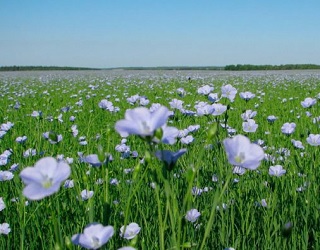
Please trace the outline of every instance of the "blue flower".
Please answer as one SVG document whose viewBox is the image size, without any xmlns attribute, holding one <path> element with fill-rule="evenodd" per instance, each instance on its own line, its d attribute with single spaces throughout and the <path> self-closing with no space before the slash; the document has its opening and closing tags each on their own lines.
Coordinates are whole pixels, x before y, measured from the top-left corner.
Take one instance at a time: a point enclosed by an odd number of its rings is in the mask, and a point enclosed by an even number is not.
<svg viewBox="0 0 320 250">
<path fill-rule="evenodd" d="M 85 227 L 84 232 L 81 234 L 76 234 L 72 236 L 72 243 L 76 245 L 79 245 L 87 249 L 97 249 L 101 247 L 108 242 L 111 237 L 113 236 L 114 232 L 114 228 L 111 226 L 105 226 L 105 228 L 102 224 L 96 223 L 91 223 Z"/>
<path fill-rule="evenodd" d="M 255 170 L 260 165 L 260 161 L 264 158 L 264 152 L 262 148 L 258 145 L 250 142 L 248 138 L 242 135 L 237 135 L 236 137 L 224 139 L 223 143 L 225 148 L 229 163 L 236 166 L 248 169 Z"/>
<path fill-rule="evenodd" d="M 68 164 L 64 162 L 57 162 L 56 158 L 50 157 L 46 157 L 41 159 L 36 163 L 34 167 L 28 167 L 22 170 L 20 174 L 21 179 L 26 185 L 23 191 L 24 196 L 31 200 L 39 200 L 54 193 L 58 191 L 60 187 L 62 182 L 66 180 L 70 176 L 71 170 Z"/>
<path fill-rule="evenodd" d="M 166 123 L 168 118 L 170 114 L 169 110 L 166 107 L 162 106 L 152 113 L 147 108 L 141 107 L 136 108 L 127 110 L 125 114 L 125 119 L 121 120 L 116 123 L 115 128 L 122 137 L 126 137 L 130 135 L 139 135 L 143 137 L 149 136 L 153 137 L 155 131 Z"/>
<path fill-rule="evenodd" d="M 181 156 L 187 152 L 187 149 L 180 149 L 179 151 L 175 152 L 174 152 L 167 150 L 156 151 L 155 156 L 160 160 L 164 162 L 168 169 L 168 170 L 172 170 L 177 161 Z"/>
</svg>

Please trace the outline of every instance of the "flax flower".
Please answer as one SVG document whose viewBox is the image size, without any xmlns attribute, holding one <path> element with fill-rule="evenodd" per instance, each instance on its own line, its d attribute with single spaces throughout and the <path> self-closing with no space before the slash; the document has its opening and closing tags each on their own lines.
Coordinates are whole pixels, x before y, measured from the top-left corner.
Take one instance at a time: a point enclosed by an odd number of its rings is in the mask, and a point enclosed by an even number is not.
<svg viewBox="0 0 320 250">
<path fill-rule="evenodd" d="M 262 148 L 258 145 L 250 142 L 248 138 L 242 135 L 237 135 L 236 137 L 224 139 L 223 143 L 225 148 L 229 163 L 235 166 L 237 166 L 252 170 L 255 170 L 260 165 L 260 161 L 264 158 L 264 152 Z"/>
<path fill-rule="evenodd" d="M 91 223 L 85 227 L 84 232 L 81 234 L 76 234 L 72 236 L 72 243 L 76 245 L 78 245 L 87 249 L 98 249 L 100 248 L 109 241 L 109 239 L 113 236 L 114 232 L 114 228 L 111 226 L 103 226 L 102 224 L 96 223 Z"/>
<path fill-rule="evenodd" d="M 169 110 L 166 107 L 162 106 L 152 113 L 146 108 L 142 107 L 127 110 L 125 114 L 125 119 L 121 120 L 116 123 L 115 128 L 122 137 L 126 137 L 132 134 L 134 135 L 138 135 L 142 137 L 150 136 L 153 137 L 155 131 L 166 123 L 168 118 L 170 114 Z"/>
<path fill-rule="evenodd" d="M 27 167 L 21 171 L 20 176 L 22 180 L 26 185 L 23 191 L 23 195 L 27 198 L 31 200 L 39 200 L 47 196 L 49 196 L 58 191 L 61 185 L 69 176 L 71 171 L 69 165 L 63 161 L 59 162 L 53 157 L 46 157 L 41 159 L 36 163 L 34 167 Z"/>
</svg>

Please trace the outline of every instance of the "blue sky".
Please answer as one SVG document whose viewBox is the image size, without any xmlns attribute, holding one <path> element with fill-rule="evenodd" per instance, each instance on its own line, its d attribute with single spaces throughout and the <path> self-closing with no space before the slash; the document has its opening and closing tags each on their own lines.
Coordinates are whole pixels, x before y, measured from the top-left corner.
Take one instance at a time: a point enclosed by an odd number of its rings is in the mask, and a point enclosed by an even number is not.
<svg viewBox="0 0 320 250">
<path fill-rule="evenodd" d="M 85 1 L 81 0 L 0 0 L 0 66 L 19 65 L 71 66 L 104 68 L 113 67 L 144 66 L 219 66 L 230 64 L 270 64 L 309 63 L 320 64 L 320 0 L 314 0 L 160 0 L 89 0 Z"/>
</svg>

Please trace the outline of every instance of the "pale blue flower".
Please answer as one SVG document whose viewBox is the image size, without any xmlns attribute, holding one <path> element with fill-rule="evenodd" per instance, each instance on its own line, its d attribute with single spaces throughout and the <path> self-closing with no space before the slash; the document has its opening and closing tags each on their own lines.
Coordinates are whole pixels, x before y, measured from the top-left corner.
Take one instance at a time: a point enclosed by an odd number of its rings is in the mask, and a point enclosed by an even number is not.
<svg viewBox="0 0 320 250">
<path fill-rule="evenodd" d="M 136 250 L 136 248 L 129 246 L 124 246 L 126 247 L 122 247 L 117 250 Z"/>
<path fill-rule="evenodd" d="M 221 87 L 221 97 L 225 97 L 227 98 L 232 102 L 233 102 L 235 97 L 237 93 L 236 87 L 235 89 L 232 85 L 228 84 L 226 85 Z"/>
<path fill-rule="evenodd" d="M 81 234 L 76 234 L 72 236 L 72 243 L 76 245 L 78 245 L 87 249 L 98 249 L 108 242 L 113 235 L 114 233 L 114 228 L 111 226 L 103 226 L 102 224 L 96 223 L 91 223 L 85 227 L 84 232 Z"/>
<path fill-rule="evenodd" d="M 0 211 L 4 210 L 6 207 L 5 203 L 2 197 L 0 197 Z"/>
<path fill-rule="evenodd" d="M 225 139 L 223 142 L 228 159 L 229 163 L 235 166 L 237 166 L 252 170 L 255 170 L 260 165 L 260 161 L 264 158 L 264 152 L 262 148 L 258 145 L 250 142 L 248 138 L 242 135 L 237 135 L 236 137 L 230 138 Z"/>
<path fill-rule="evenodd" d="M 204 191 L 203 189 L 197 187 L 193 187 L 191 191 L 192 195 L 196 196 L 200 196 Z"/>
<path fill-rule="evenodd" d="M 269 175 L 271 176 L 275 176 L 279 177 L 285 174 L 286 172 L 285 168 L 284 170 L 283 167 L 280 165 L 276 165 L 274 166 L 270 166 L 269 171 Z"/>
<path fill-rule="evenodd" d="M 247 101 L 248 101 L 256 96 L 255 95 L 255 94 L 252 93 L 248 91 L 244 92 L 240 92 L 240 94 L 239 94 L 241 98 Z"/>
<path fill-rule="evenodd" d="M 63 116 L 62 114 L 59 114 L 58 117 L 54 118 L 56 119 L 61 123 L 63 123 L 62 115 Z"/>
<path fill-rule="evenodd" d="M 113 186 L 119 185 L 119 181 L 115 178 L 111 178 L 113 179 L 110 179 L 110 185 L 115 185 Z"/>
<path fill-rule="evenodd" d="M 140 98 L 140 96 L 139 95 L 136 95 L 132 96 L 128 98 L 127 99 L 128 102 L 132 105 L 137 102 Z"/>
<path fill-rule="evenodd" d="M 139 102 L 140 105 L 143 106 L 144 106 L 148 105 L 150 101 L 145 97 L 140 97 Z"/>
<path fill-rule="evenodd" d="M 296 140 L 292 139 L 291 141 L 294 147 L 300 149 L 304 149 L 304 147 L 301 141 Z"/>
<path fill-rule="evenodd" d="M 71 131 L 74 137 L 76 137 L 77 136 L 79 132 L 77 128 L 77 125 L 72 125 L 71 127 Z"/>
<path fill-rule="evenodd" d="M 15 163 L 11 165 L 10 170 L 12 172 L 17 171 L 19 167 L 19 164 Z"/>
<path fill-rule="evenodd" d="M 200 125 L 192 125 L 188 126 L 187 130 L 190 132 L 194 132 L 199 130 L 200 129 Z"/>
<path fill-rule="evenodd" d="M 20 138 L 20 136 L 16 138 L 16 142 L 20 143 L 24 143 L 27 139 L 27 136 L 21 136 Z"/>
<path fill-rule="evenodd" d="M 73 188 L 74 186 L 74 181 L 72 180 L 66 180 L 64 184 L 64 187 L 67 188 Z"/>
<path fill-rule="evenodd" d="M 308 144 L 312 146 L 320 146 L 320 134 L 309 134 L 309 135 L 306 140 L 307 140 Z"/>
<path fill-rule="evenodd" d="M 83 136 L 79 138 L 79 144 L 83 146 L 84 146 L 88 144 L 86 140 L 86 138 L 87 137 Z"/>
<path fill-rule="evenodd" d="M 8 171 L 1 171 L 0 169 L 0 181 L 8 181 L 12 179 L 13 179 L 14 175 L 13 176 L 12 172 Z"/>
<path fill-rule="evenodd" d="M 111 112 L 115 111 L 114 110 L 114 107 L 112 103 L 112 102 L 109 101 L 104 99 L 103 101 L 102 99 L 98 105 L 101 109 L 107 110 Z"/>
<path fill-rule="evenodd" d="M 81 193 L 81 198 L 84 202 L 84 200 L 88 200 L 89 199 L 93 196 L 94 192 L 89 190 L 82 190 Z"/>
<path fill-rule="evenodd" d="M 135 238 L 138 233 L 140 232 L 141 228 L 137 223 L 130 223 L 130 224 L 126 226 L 122 226 L 120 229 L 120 236 L 128 240 Z"/>
<path fill-rule="evenodd" d="M 31 200 L 39 200 L 54 193 L 58 191 L 62 182 L 66 180 L 70 176 L 71 170 L 68 164 L 64 162 L 57 162 L 56 158 L 50 157 L 45 157 L 36 162 L 35 167 L 28 167 L 22 170 L 20 174 L 21 179 L 26 185 L 23 191 L 24 196 Z"/>
<path fill-rule="evenodd" d="M 234 166 L 233 169 L 233 174 L 236 174 L 240 176 L 244 174 L 245 174 L 246 170 L 246 168 L 239 166 Z"/>
<path fill-rule="evenodd" d="M 208 99 L 209 101 L 214 103 L 215 102 L 219 101 L 219 98 L 218 93 L 211 93 L 208 95 Z"/>
<path fill-rule="evenodd" d="M 3 223 L 1 224 L 0 225 L 0 236 L 1 234 L 8 235 L 11 231 L 11 229 L 9 224 L 7 223 Z"/>
<path fill-rule="evenodd" d="M 223 105 L 219 103 L 214 103 L 216 104 L 212 104 L 213 109 L 214 109 L 212 113 L 212 115 L 217 116 L 222 114 L 227 110 L 227 106 L 225 105 Z"/>
<path fill-rule="evenodd" d="M 267 117 L 268 122 L 272 123 L 277 119 L 279 118 L 275 117 L 277 116 L 271 115 Z"/>
<path fill-rule="evenodd" d="M 187 212 L 185 218 L 187 220 L 193 223 L 200 217 L 201 213 L 196 209 L 192 209 L 188 211 Z"/>
<path fill-rule="evenodd" d="M 248 119 L 247 121 L 242 123 L 243 131 L 248 133 L 252 133 L 256 132 L 256 131 L 258 127 L 258 123 L 257 125 L 253 119 Z"/>
<path fill-rule="evenodd" d="M 81 107 L 83 106 L 83 100 L 80 100 L 74 104 L 78 106 Z"/>
<path fill-rule="evenodd" d="M 180 141 L 182 144 L 189 144 L 193 142 L 194 141 L 194 137 L 192 135 L 188 135 L 188 136 L 181 138 Z"/>
<path fill-rule="evenodd" d="M 8 122 L 1 124 L 0 130 L 3 131 L 7 132 L 8 131 L 15 125 L 9 121 Z"/>
<path fill-rule="evenodd" d="M 170 114 L 169 110 L 166 107 L 162 106 L 152 113 L 146 108 L 142 107 L 134 108 L 136 109 L 127 110 L 125 114 L 125 119 L 121 120 L 116 123 L 115 128 L 122 137 L 126 137 L 132 134 L 135 135 L 139 135 L 143 137 L 149 136 L 153 137 L 156 130 L 165 124 Z"/>
<path fill-rule="evenodd" d="M 255 117 L 257 113 L 256 111 L 248 110 L 246 110 L 242 115 L 241 113 L 241 118 L 245 121 L 246 121 Z"/>
<path fill-rule="evenodd" d="M 212 91 L 214 90 L 214 87 L 208 85 L 204 85 L 204 86 L 198 88 L 197 92 L 198 94 L 207 95 Z"/>
<path fill-rule="evenodd" d="M 151 107 L 149 109 L 152 114 L 154 112 L 163 105 L 159 104 L 161 103 L 152 103 Z"/>
<path fill-rule="evenodd" d="M 130 147 L 128 146 L 124 143 L 116 145 L 115 150 L 118 152 L 122 153 L 126 152 L 130 152 Z"/>
<path fill-rule="evenodd" d="M 296 125 L 295 123 L 285 123 L 281 128 L 282 133 L 288 135 L 292 134 L 295 131 Z"/>
<path fill-rule="evenodd" d="M 267 207 L 268 206 L 266 200 L 267 199 L 262 199 L 261 202 L 261 206 L 263 207 Z"/>
<path fill-rule="evenodd" d="M 0 139 L 4 137 L 4 135 L 8 132 L 0 130 Z"/>
<path fill-rule="evenodd" d="M 172 99 L 172 100 L 173 101 L 169 102 L 170 106 L 172 109 L 176 109 L 181 110 L 183 108 L 183 104 L 184 102 L 180 100 L 176 99 Z"/>
<path fill-rule="evenodd" d="M 176 91 L 177 93 L 180 97 L 184 97 L 186 95 L 186 91 L 182 88 L 178 88 Z"/>
<path fill-rule="evenodd" d="M 177 161 L 181 156 L 187 152 L 187 149 L 181 149 L 176 152 L 174 152 L 167 150 L 156 151 L 155 156 L 160 160 L 164 162 L 170 171 L 173 168 Z"/>
<path fill-rule="evenodd" d="M 42 112 L 40 111 L 33 111 L 31 115 L 31 117 L 40 117 L 42 114 Z"/>
<path fill-rule="evenodd" d="M 209 115 L 213 113 L 214 111 L 214 107 L 212 105 L 206 104 L 208 105 L 200 106 L 197 108 L 197 114 L 198 116 Z"/>
<path fill-rule="evenodd" d="M 83 162 L 90 164 L 93 167 L 99 167 L 105 162 L 100 162 L 99 158 L 97 154 L 91 154 L 89 155 L 88 155 L 83 158 Z"/>
<path fill-rule="evenodd" d="M 0 157 L 0 166 L 4 166 L 4 165 L 8 164 L 9 160 L 9 156 L 6 154 L 1 154 Z"/>
<path fill-rule="evenodd" d="M 161 141 L 161 142 L 165 144 L 169 144 L 171 145 L 175 143 L 176 143 L 176 138 L 177 138 L 179 134 L 179 130 L 177 128 L 165 125 L 161 127 L 162 131 L 162 136 L 161 140 L 159 140 L 161 138 L 154 138 L 153 141 L 159 143 Z"/>
<path fill-rule="evenodd" d="M 308 97 L 303 101 L 301 101 L 301 104 L 303 108 L 307 108 L 311 107 L 316 104 L 316 102 L 317 100 L 313 98 Z"/>
</svg>

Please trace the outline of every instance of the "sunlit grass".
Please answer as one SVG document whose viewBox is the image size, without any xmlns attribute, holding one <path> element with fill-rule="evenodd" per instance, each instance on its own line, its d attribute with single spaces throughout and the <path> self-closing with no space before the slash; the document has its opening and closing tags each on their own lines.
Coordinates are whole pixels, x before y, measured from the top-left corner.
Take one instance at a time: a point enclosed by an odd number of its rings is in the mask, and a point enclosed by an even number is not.
<svg viewBox="0 0 320 250">
<path fill-rule="evenodd" d="M 130 245 L 138 249 L 223 249 L 229 247 L 237 249 L 320 249 L 319 186 L 319 146 L 310 146 L 306 140 L 309 134 L 319 134 L 319 122 L 316 118 L 320 116 L 319 101 L 311 108 L 302 108 L 301 103 L 306 97 L 319 98 L 320 88 L 320 78 L 303 74 L 289 77 L 276 76 L 246 76 L 194 78 L 190 81 L 182 76 L 168 77 L 140 77 L 102 78 L 93 76 L 81 78 L 58 77 L 50 79 L 19 78 L 1 78 L 0 123 L 13 122 L 14 126 L 0 139 L 0 154 L 11 148 L 12 153 L 7 164 L 1 166 L 1 170 L 9 170 L 14 163 L 20 164 L 12 180 L 0 182 L 0 194 L 6 206 L 0 213 L 0 224 L 9 223 L 11 230 L 9 234 L 0 234 L 0 244 L 3 249 L 78 249 L 71 242 L 71 236 L 82 232 L 89 223 L 96 222 L 114 227 L 115 233 L 102 249 L 115 249 Z M 229 83 L 239 91 L 233 102 L 223 97 L 218 102 L 229 107 L 227 112 L 219 116 L 204 116 L 188 115 L 176 109 L 168 121 L 168 126 L 173 126 L 181 130 L 186 129 L 191 125 L 200 125 L 199 130 L 188 133 L 194 137 L 194 141 L 187 145 L 178 140 L 174 145 L 156 144 L 150 145 L 137 136 L 129 135 L 126 144 L 131 149 L 124 154 L 115 149 L 122 139 L 115 129 L 116 122 L 124 118 L 125 111 L 139 106 L 139 102 L 131 104 L 126 99 L 134 95 L 145 96 L 149 101 L 148 108 L 155 102 L 170 108 L 170 102 L 175 98 L 183 101 L 183 109 L 195 111 L 194 105 L 202 101 L 210 103 L 206 95 L 197 94 L 198 88 L 207 84 L 214 87 L 213 93 L 221 94 L 221 87 Z M 21 194 L 24 186 L 19 175 L 24 168 L 32 166 L 40 159 L 46 156 L 65 158 L 72 158 L 70 180 L 74 180 L 74 188 L 61 187 L 57 193 L 38 201 L 29 201 Z M 263 161 L 257 170 L 248 170 L 241 176 L 232 173 L 233 167 L 228 162 L 222 141 L 229 136 L 225 124 L 246 136 L 252 141 L 263 140 L 264 153 L 275 161 Z M 179 158 L 172 171 L 167 171 L 165 165 L 153 155 L 156 150 L 167 150 L 176 151 L 186 147 L 188 152 Z M 78 151 L 85 156 L 91 154 L 112 155 L 113 160 L 105 163 L 100 167 L 92 167 L 80 159 Z M 245 133 L 242 129 L 242 113 L 247 110 L 258 111 L 254 119 L 258 126 L 256 133 Z M 128 240 L 120 237 L 120 227 L 136 222 L 142 229 L 134 239 Z M 281 165 L 287 171 L 281 177 L 269 176 L 269 166 Z M 292 135 L 281 134 L 281 126 L 287 122 L 296 122 L 296 128 Z M 98 103 L 104 99 L 111 101 L 114 107 L 119 107 L 118 112 L 100 109 Z M 47 131 L 63 137 L 59 143 L 52 144 L 42 136 Z M 200 212 L 199 218 L 193 223 L 185 219 L 188 210 L 195 208 Z M 239 97 L 239 92 L 250 91 L 256 96 L 247 102 Z M 93 191 L 93 196 L 86 201 L 80 197 L 83 190 Z M 301 141 L 306 149 L 298 149 L 293 146 L 292 139 Z M 22 155 L 29 149 L 36 149 L 36 155 L 28 157 Z M 71 127 L 75 123 L 79 132 L 76 138 L 72 133 Z M 16 138 L 25 135 L 28 139 L 23 143 L 15 142 Z M 266 120 L 269 114 L 278 117 L 272 124 Z M 177 88 L 183 88 L 186 92 L 185 96 L 178 95 Z M 85 137 L 86 145 L 80 145 L 79 137 Z M 41 111 L 41 116 L 32 117 L 33 111 Z M 132 151 L 138 152 L 138 157 L 133 157 Z M 70 116 L 75 116 L 75 121 L 70 121 Z"/>
</svg>

